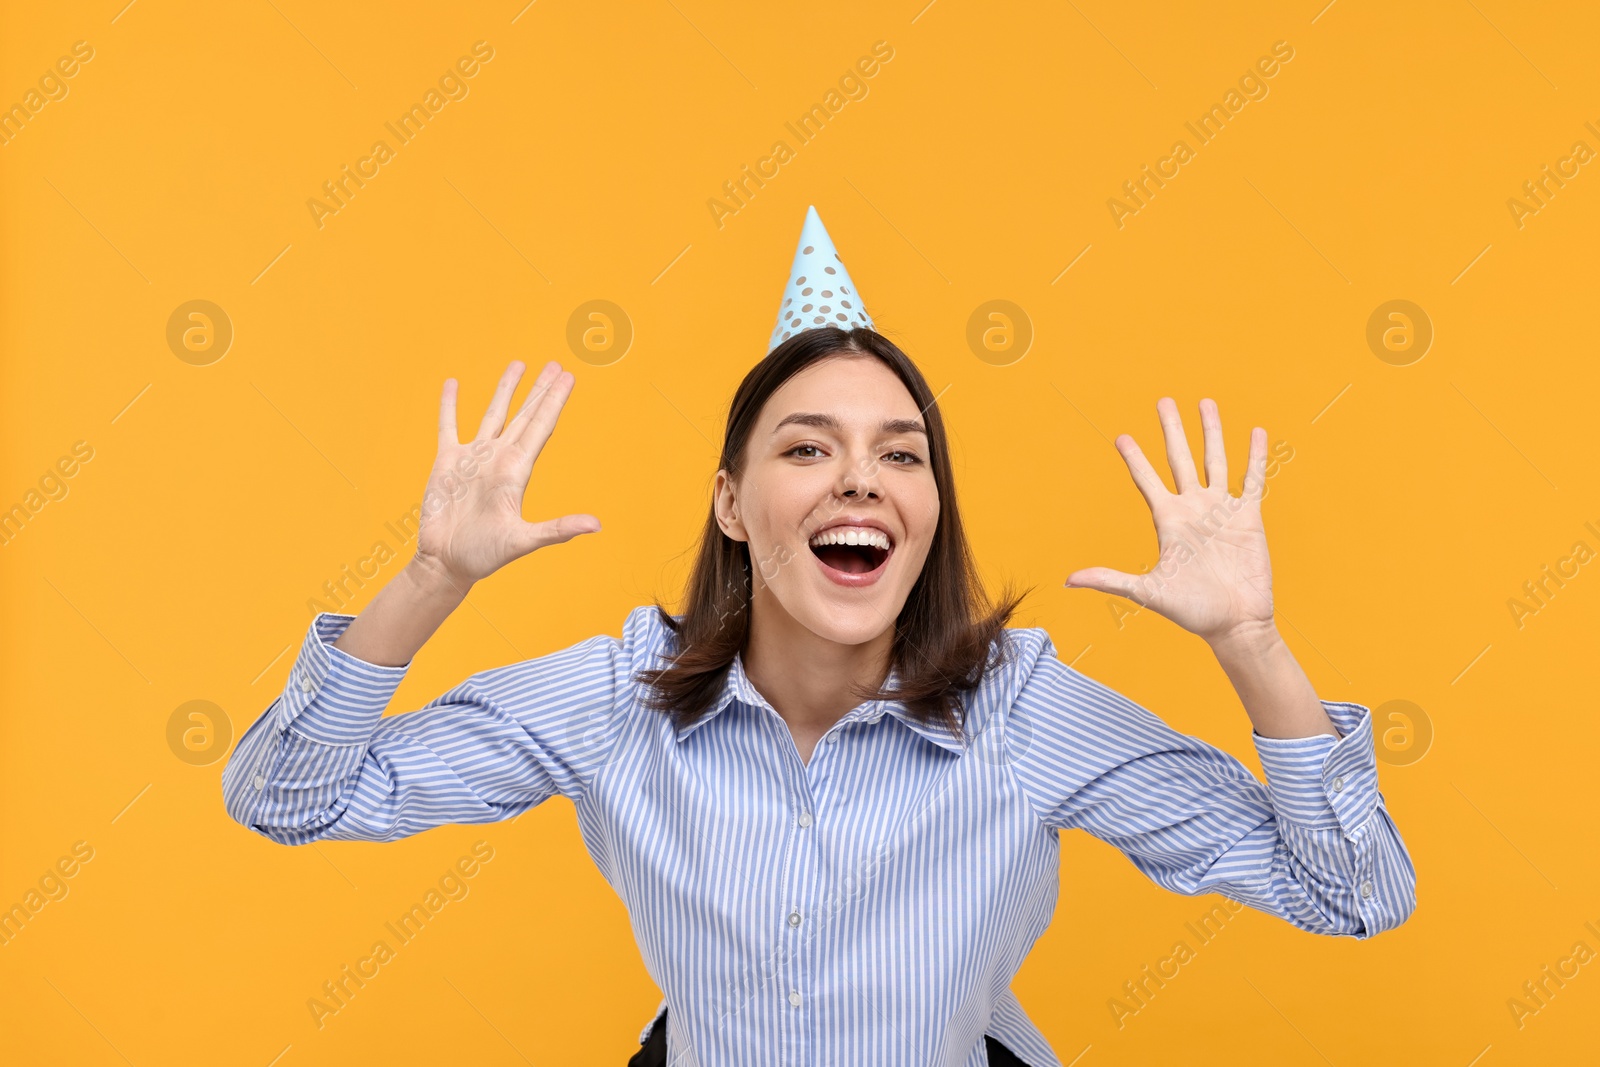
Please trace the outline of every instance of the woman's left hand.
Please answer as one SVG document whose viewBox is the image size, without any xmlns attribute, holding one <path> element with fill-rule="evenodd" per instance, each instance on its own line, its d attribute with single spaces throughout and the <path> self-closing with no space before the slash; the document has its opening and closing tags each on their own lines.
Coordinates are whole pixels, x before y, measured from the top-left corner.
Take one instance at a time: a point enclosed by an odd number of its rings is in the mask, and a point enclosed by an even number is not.
<svg viewBox="0 0 1600 1067">
<path fill-rule="evenodd" d="M 1115 443 L 1153 515 L 1160 553 L 1156 565 L 1139 576 L 1097 566 L 1070 574 L 1066 584 L 1123 596 L 1153 610 L 1214 645 L 1238 637 L 1274 630 L 1270 564 L 1260 509 L 1265 486 L 1267 439 L 1264 428 L 1253 428 L 1241 497 L 1230 496 L 1220 417 L 1214 400 L 1201 400 L 1206 486 L 1200 483 L 1175 401 L 1164 397 L 1156 403 L 1177 493 L 1170 492 L 1130 435 L 1120 435 Z"/>
</svg>

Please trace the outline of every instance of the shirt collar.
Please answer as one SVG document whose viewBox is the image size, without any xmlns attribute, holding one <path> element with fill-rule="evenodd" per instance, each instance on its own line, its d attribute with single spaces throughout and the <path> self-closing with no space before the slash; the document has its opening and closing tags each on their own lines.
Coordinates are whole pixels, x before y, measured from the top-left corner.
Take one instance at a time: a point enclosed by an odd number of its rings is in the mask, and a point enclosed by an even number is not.
<svg viewBox="0 0 1600 1067">
<path fill-rule="evenodd" d="M 861 721 L 874 724 L 886 714 L 892 716 L 913 732 L 931 743 L 959 755 L 965 751 L 963 744 L 942 725 L 923 723 L 909 713 L 904 702 L 897 700 L 866 701 L 843 716 L 841 722 Z M 736 653 L 717 699 L 702 715 L 692 722 L 676 729 L 675 736 L 679 743 L 703 724 L 722 713 L 736 700 L 752 709 L 764 709 L 775 716 L 777 712 L 755 688 L 744 671 L 742 653 Z M 891 669 L 884 688 L 893 689 L 900 678 L 898 669 Z"/>
</svg>

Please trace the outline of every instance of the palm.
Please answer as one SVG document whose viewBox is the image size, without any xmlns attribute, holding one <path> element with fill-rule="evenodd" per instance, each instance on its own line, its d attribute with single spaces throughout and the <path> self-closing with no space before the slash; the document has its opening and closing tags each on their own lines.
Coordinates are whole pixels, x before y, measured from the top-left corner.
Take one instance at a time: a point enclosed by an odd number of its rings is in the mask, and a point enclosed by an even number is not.
<svg viewBox="0 0 1600 1067">
<path fill-rule="evenodd" d="M 593 515 L 577 514 L 531 524 L 522 519 L 523 501 L 535 461 L 547 442 L 575 380 L 552 361 L 545 366 L 516 415 L 506 423 L 505 415 L 524 366 L 514 360 L 503 376 L 472 442 L 458 442 L 455 413 L 456 380 L 448 379 L 441 396 L 438 453 L 425 490 L 416 556 L 458 585 L 469 585 L 530 551 L 600 529 Z"/>
<path fill-rule="evenodd" d="M 1260 506 L 1265 481 L 1266 435 L 1260 428 L 1253 430 L 1242 496 L 1230 496 L 1220 420 L 1214 401 L 1201 402 L 1207 484 L 1202 487 L 1174 401 L 1165 397 L 1157 404 L 1176 492 L 1170 492 L 1130 435 L 1119 435 L 1116 444 L 1150 509 L 1156 528 L 1159 550 L 1157 563 L 1138 576 L 1098 566 L 1076 571 L 1066 583 L 1128 597 L 1208 640 L 1273 620 L 1271 571 Z"/>
</svg>

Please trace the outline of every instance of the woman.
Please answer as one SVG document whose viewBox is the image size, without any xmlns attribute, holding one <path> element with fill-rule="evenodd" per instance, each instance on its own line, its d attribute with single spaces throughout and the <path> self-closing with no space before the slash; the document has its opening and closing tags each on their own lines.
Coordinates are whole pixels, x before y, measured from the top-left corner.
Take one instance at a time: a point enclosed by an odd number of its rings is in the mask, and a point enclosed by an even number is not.
<svg viewBox="0 0 1600 1067">
<path fill-rule="evenodd" d="M 509 366 L 471 443 L 458 442 L 453 378 L 442 390 L 438 448 L 415 557 L 357 617 L 324 612 L 313 620 L 283 694 L 240 740 L 223 777 L 231 817 L 275 841 L 392 840 L 441 824 L 506 820 L 559 793 L 574 802 L 586 847 L 625 904 L 647 968 L 665 995 L 631 1064 L 1061 1064 L 1008 987 L 1056 904 L 1059 830 L 1081 828 L 1118 848 L 1154 882 L 1182 894 L 1220 893 L 1312 932 L 1365 938 L 1404 922 L 1415 906 L 1413 866 L 1378 791 L 1369 711 L 1359 704 L 1320 701 L 1273 626 L 1269 563 L 1260 515 L 1267 437 L 1255 429 L 1241 497 L 1230 496 L 1217 406 L 1202 401 L 1206 486 L 1201 486 L 1174 402 L 1158 403 L 1177 493 L 1170 493 L 1129 436 L 1115 442 L 1156 519 L 1162 562 L 1141 578 L 1096 567 L 1074 573 L 1066 584 L 1130 596 L 1208 641 L 1249 714 L 1268 786 L 1233 758 L 1061 663 L 1045 630 L 1005 628 L 1018 597 L 990 609 L 977 581 L 959 516 L 943 422 L 924 377 L 894 344 L 868 327 L 791 329 L 746 377 L 732 403 L 712 504 L 681 614 L 643 605 L 627 614 L 621 639 L 602 634 L 532 661 L 478 672 L 416 712 L 380 717 L 418 650 L 476 583 L 520 556 L 601 529 L 590 514 L 524 523 L 521 497 L 575 380 L 550 362 L 511 421 L 504 419 L 524 366 Z"/>
</svg>

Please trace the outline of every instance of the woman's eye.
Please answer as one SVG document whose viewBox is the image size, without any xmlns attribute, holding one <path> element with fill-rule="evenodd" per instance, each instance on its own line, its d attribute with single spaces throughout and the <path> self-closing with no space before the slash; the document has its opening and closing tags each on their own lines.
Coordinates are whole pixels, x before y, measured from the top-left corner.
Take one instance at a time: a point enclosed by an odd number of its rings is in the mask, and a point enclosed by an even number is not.
<svg viewBox="0 0 1600 1067">
<path fill-rule="evenodd" d="M 902 451 L 898 451 L 888 454 L 892 456 L 901 456 L 906 457 L 904 460 L 896 461 L 904 465 L 910 466 L 922 462 L 921 458 L 914 453 Z"/>
<path fill-rule="evenodd" d="M 789 450 L 784 454 L 788 455 L 792 455 L 804 449 L 817 449 L 817 446 L 808 444 L 802 444 L 804 445 L 797 446 Z M 801 457 L 804 458 L 812 458 L 810 457 Z"/>
</svg>

